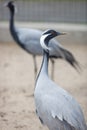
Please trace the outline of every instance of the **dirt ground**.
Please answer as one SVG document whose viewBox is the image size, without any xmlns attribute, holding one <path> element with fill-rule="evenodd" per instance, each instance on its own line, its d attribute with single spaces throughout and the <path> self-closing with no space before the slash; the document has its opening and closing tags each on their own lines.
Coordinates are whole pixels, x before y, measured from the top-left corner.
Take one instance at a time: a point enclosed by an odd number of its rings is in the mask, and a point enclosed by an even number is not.
<svg viewBox="0 0 87 130">
<path fill-rule="evenodd" d="M 41 124 L 39 120 L 36 115 L 35 110 L 34 98 L 31 95 L 33 94 L 35 81 L 34 78 L 34 69 L 32 56 L 27 54 L 14 43 L 13 44 L 9 43 L 8 44 L 2 43 L 0 43 L 0 130 L 45 130 L 48 128 L 44 128 Z M 56 60 L 55 69 L 55 82 L 71 93 L 74 96 L 81 106 L 87 123 L 87 45 L 75 45 L 66 44 L 68 45 L 63 45 L 67 48 L 75 55 L 76 59 L 80 62 L 81 66 L 82 69 L 80 73 L 76 72 L 69 64 L 64 61 L 60 60 Z M 38 57 L 37 59 L 38 63 L 38 70 L 39 70 L 41 62 L 42 57 Z M 51 63 L 49 66 L 49 74 L 51 70 Z"/>
</svg>

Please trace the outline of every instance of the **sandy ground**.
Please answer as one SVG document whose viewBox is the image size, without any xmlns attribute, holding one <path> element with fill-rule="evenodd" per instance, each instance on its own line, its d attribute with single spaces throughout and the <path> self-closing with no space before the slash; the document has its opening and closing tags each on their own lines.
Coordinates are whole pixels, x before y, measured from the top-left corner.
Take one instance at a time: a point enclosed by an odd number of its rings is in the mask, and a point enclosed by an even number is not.
<svg viewBox="0 0 87 130">
<path fill-rule="evenodd" d="M 32 56 L 31 56 L 26 53 L 15 44 L 8 44 L 0 43 L 0 130 L 45 130 L 48 128 L 44 128 L 41 124 L 35 113 L 35 109 L 34 98 L 29 95 L 33 95 L 34 85 L 34 76 L 33 67 L 34 69 Z M 80 104 L 83 110 L 86 120 L 87 122 L 87 45 L 68 45 L 69 44 L 65 45 L 65 47 L 71 50 L 76 57 L 79 62 L 80 62 L 82 69 L 81 73 L 77 73 L 71 66 L 64 61 L 60 60 L 56 60 L 55 69 L 55 82 L 71 93 L 76 99 Z M 38 65 L 38 71 L 41 63 L 41 57 L 37 57 Z M 49 65 L 49 72 L 51 69 L 51 65 Z"/>
</svg>

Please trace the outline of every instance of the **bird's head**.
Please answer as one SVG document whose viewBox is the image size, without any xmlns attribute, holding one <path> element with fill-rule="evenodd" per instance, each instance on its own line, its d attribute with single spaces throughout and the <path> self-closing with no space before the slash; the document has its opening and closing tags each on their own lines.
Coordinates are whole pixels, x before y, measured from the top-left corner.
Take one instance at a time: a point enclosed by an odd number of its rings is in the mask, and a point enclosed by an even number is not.
<svg viewBox="0 0 87 130">
<path fill-rule="evenodd" d="M 40 43 L 43 49 L 48 50 L 52 49 L 48 47 L 49 41 L 53 38 L 60 35 L 65 35 L 67 33 L 64 32 L 60 33 L 62 32 L 58 32 L 54 30 L 51 29 L 44 31 L 40 39 Z"/>
<path fill-rule="evenodd" d="M 46 39 L 50 40 L 55 37 L 61 35 L 65 35 L 67 33 L 63 32 L 61 33 L 51 29 L 44 31 L 42 35 L 47 37 L 44 39 L 48 38 Z"/>
<path fill-rule="evenodd" d="M 9 8 L 9 9 L 12 13 L 16 12 L 16 10 L 15 6 L 14 1 L 10 1 L 4 4 L 6 5 L 3 5 Z"/>
</svg>

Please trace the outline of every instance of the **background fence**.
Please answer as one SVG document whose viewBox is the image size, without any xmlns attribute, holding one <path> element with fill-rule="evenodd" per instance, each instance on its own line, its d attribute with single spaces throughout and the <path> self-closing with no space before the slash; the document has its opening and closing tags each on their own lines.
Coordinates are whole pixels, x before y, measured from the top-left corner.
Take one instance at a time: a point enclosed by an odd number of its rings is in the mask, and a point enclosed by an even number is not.
<svg viewBox="0 0 87 130">
<path fill-rule="evenodd" d="M 68 23 L 66 22 L 71 23 L 87 23 L 87 0 L 31 0 L 33 1 L 29 0 L 18 0 L 16 1 L 15 2 L 15 3 L 17 7 L 18 11 L 16 15 L 16 21 L 35 22 L 55 22 Z M 8 9 L 3 7 L 3 4 L 9 0 L 0 0 L 0 21 L 7 21 L 9 16 L 9 14 Z"/>
</svg>

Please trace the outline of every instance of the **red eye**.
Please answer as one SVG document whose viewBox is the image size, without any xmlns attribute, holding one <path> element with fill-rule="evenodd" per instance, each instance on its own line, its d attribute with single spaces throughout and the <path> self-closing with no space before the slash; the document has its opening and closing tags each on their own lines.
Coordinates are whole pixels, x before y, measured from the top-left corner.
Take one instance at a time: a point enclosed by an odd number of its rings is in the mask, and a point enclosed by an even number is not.
<svg viewBox="0 0 87 130">
<path fill-rule="evenodd" d="M 54 35 L 55 33 L 52 29 L 51 33 Z"/>
</svg>

